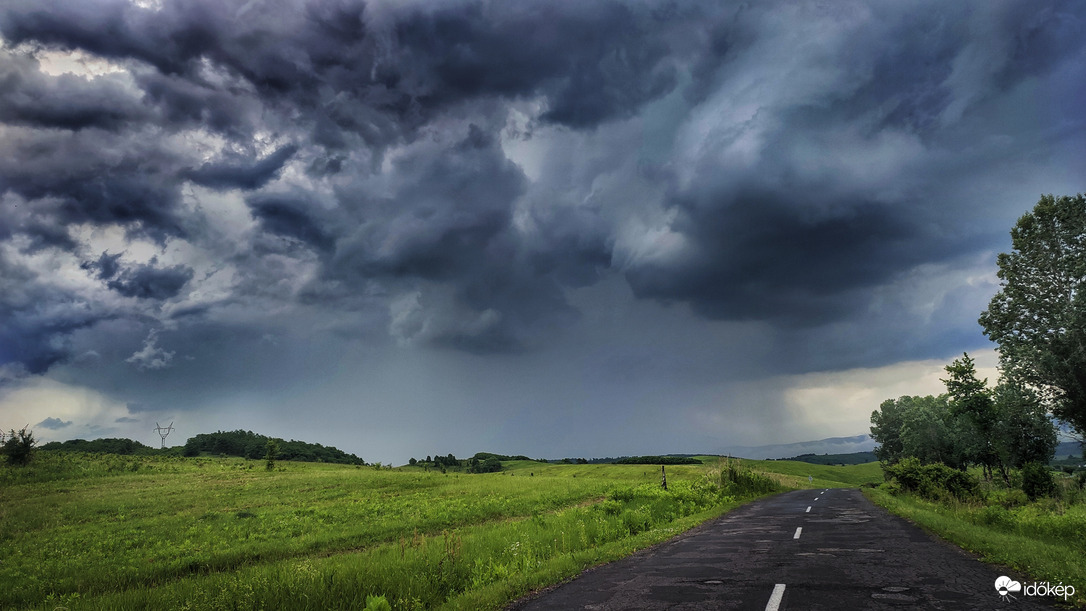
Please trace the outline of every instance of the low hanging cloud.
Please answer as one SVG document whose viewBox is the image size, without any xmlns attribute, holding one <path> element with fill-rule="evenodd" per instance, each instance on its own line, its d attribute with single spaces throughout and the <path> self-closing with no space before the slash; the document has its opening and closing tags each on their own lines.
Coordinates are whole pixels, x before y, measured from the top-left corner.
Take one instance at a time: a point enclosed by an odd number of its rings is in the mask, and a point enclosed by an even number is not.
<svg viewBox="0 0 1086 611">
<path fill-rule="evenodd" d="M 153 258 L 151 264 L 134 266 L 117 273 L 112 274 L 107 284 L 109 288 L 124 296 L 160 301 L 172 298 L 178 295 L 182 289 L 193 277 L 194 273 L 192 269 L 183 265 L 178 265 L 166 267 L 156 267 Z"/>
<path fill-rule="evenodd" d="M 72 421 L 66 421 L 53 417 L 49 417 L 33 426 L 54 430 L 59 430 L 72 425 Z"/>
<path fill-rule="evenodd" d="M 125 361 L 134 365 L 141 370 L 155 370 L 164 369 L 171 366 L 175 352 L 173 351 L 167 351 L 157 345 L 158 337 L 157 331 L 152 330 L 144 341 L 143 347 L 138 351 L 133 354 Z"/>
</svg>

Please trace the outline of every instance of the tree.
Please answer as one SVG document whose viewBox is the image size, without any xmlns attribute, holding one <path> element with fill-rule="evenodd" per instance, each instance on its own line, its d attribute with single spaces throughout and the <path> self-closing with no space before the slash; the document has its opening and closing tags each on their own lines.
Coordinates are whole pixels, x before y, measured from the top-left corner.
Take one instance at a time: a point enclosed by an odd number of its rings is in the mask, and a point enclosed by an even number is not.
<svg viewBox="0 0 1086 611">
<path fill-rule="evenodd" d="M 879 445 L 875 447 L 874 452 L 877 458 L 884 463 L 896 463 L 904 457 L 903 446 L 901 436 L 905 407 L 904 402 L 912 397 L 902 397 L 897 400 L 889 399 L 883 401 L 878 410 L 873 411 L 870 419 L 871 423 L 870 435 Z"/>
<path fill-rule="evenodd" d="M 871 437 L 880 444 L 875 450 L 876 457 L 884 463 L 893 464 L 907 457 L 914 457 L 925 463 L 941 462 L 952 467 L 964 468 L 970 460 L 970 452 L 967 446 L 975 436 L 963 430 L 964 425 L 951 416 L 947 395 L 938 396 L 904 396 L 884 401 L 871 417 Z"/>
<path fill-rule="evenodd" d="M 20 431 L 16 431 L 12 429 L 2 447 L 2 454 L 7 457 L 8 464 L 24 466 L 30 463 L 35 452 L 36 441 L 33 437 L 32 432 L 23 427 Z"/>
<path fill-rule="evenodd" d="M 979 320 L 987 336 L 998 344 L 1003 374 L 1017 383 L 1035 388 L 1042 400 L 1055 416 L 1067 423 L 1081 435 L 1086 436 L 1086 294 L 1083 290 L 1086 279 L 1086 197 L 1081 194 L 1072 197 L 1044 195 L 1031 212 L 1021 217 L 1011 232 L 1013 251 L 999 254 L 997 261 L 1001 288 Z"/>
<path fill-rule="evenodd" d="M 1009 466 L 1020 469 L 1028 463 L 1048 464 L 1054 454 L 1058 441 L 1056 429 L 1036 394 L 1029 389 L 1008 380 L 1004 380 L 994 389 L 993 396 L 999 417 L 996 433 L 996 448 L 1002 461 Z"/>
<path fill-rule="evenodd" d="M 987 386 L 987 380 L 977 378 L 974 360 L 966 352 L 961 359 L 957 359 L 944 368 L 950 376 L 943 380 L 950 398 L 949 406 L 952 417 L 964 420 L 976 434 L 968 436 L 975 442 L 970 444 L 969 458 L 983 466 L 986 479 L 991 480 L 994 467 L 998 467 L 1006 479 L 1005 465 L 1000 461 L 995 442 L 995 434 L 999 418 L 991 392 Z"/>
<path fill-rule="evenodd" d="M 277 459 L 279 452 L 279 445 L 275 439 L 268 439 L 266 443 L 266 452 L 264 457 L 266 462 L 266 469 L 269 471 L 273 470 L 275 466 L 275 460 Z"/>
</svg>

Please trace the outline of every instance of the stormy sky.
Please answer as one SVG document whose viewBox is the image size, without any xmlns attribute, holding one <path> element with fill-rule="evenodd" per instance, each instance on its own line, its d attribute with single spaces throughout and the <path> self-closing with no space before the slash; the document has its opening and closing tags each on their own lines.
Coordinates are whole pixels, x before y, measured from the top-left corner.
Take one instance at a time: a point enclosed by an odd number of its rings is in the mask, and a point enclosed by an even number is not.
<svg viewBox="0 0 1086 611">
<path fill-rule="evenodd" d="M 969 350 L 993 377 L 995 357 L 976 320 L 997 288 L 995 255 L 1010 248 L 1008 229 L 1044 195 L 1086 192 L 1086 5 L 1077 1 L 825 2 L 322 0 L 8 0 L 0 15 L 0 427 L 30 426 L 41 440 L 124 436 L 157 445 L 154 423 L 175 422 L 174 444 L 196 433 L 237 429 L 334 445 L 371 461 L 486 451 L 548 457 L 695 452 L 866 433 L 870 412 L 886 397 L 939 392 L 942 365 Z"/>
</svg>

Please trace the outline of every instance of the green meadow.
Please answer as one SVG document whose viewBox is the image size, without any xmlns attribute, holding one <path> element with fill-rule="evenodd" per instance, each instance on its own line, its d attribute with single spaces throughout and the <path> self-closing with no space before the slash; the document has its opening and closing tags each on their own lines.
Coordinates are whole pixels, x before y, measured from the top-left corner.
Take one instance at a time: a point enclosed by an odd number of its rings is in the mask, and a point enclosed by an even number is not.
<svg viewBox="0 0 1086 611">
<path fill-rule="evenodd" d="M 55 609 L 366 609 L 495 609 L 532 590 L 572 577 L 587 567 L 609 561 L 668 538 L 781 485 L 807 486 L 807 470 L 815 474 L 813 485 L 843 485 L 859 476 L 846 468 L 768 461 L 775 468 L 798 470 L 769 477 L 755 473 L 762 461 L 724 461 L 706 456 L 705 464 L 667 466 L 668 490 L 661 489 L 659 465 L 562 465 L 508 460 L 500 473 L 474 474 L 409 467 L 395 469 L 282 461 L 270 472 L 262 462 L 233 458 L 195 458 L 40 452 L 30 467 L 0 469 L 0 522 L 6 555 L 0 567 L 0 608 Z"/>
</svg>

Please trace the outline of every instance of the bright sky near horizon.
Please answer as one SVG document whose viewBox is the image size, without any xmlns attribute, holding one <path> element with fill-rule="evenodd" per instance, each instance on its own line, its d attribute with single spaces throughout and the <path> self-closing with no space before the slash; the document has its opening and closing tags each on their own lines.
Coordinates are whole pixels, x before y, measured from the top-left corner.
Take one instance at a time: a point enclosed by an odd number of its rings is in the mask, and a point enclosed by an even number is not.
<svg viewBox="0 0 1086 611">
<path fill-rule="evenodd" d="M 870 413 L 885 398 L 941 392 L 942 367 L 967 350 L 994 382 L 996 356 L 976 320 L 998 288 L 995 255 L 1010 248 L 1009 229 L 1042 195 L 1086 192 L 1086 4 L 1074 1 L 876 2 L 530 1 L 172 0 L 13 0 L 0 13 L 0 428 L 30 426 L 41 440 L 127 436 L 157 446 L 154 422 L 175 423 L 174 444 L 200 432 L 238 429 L 332 445 L 371 461 L 403 463 L 412 456 L 483 451 L 549 457 L 704 452 L 867 432 Z"/>
</svg>

